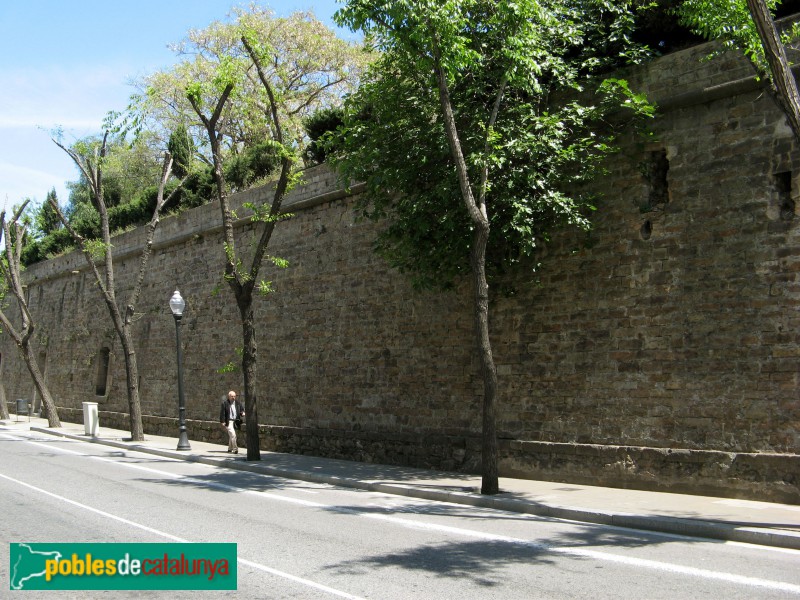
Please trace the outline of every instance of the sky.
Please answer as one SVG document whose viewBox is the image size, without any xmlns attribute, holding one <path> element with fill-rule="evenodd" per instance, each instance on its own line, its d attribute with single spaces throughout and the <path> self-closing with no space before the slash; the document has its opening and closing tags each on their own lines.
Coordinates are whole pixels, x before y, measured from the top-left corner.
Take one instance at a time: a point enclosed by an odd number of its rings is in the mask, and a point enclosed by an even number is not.
<svg viewBox="0 0 800 600">
<path fill-rule="evenodd" d="M 213 22 L 226 20 L 231 8 L 250 3 L 233 0 L 141 0 L 114 2 L 95 0 L 0 0 L 0 196 L 1 210 L 9 210 L 27 197 L 41 203 L 53 187 L 62 205 L 69 199 L 66 182 L 78 180 L 78 171 L 68 156 L 50 140 L 56 127 L 63 129 L 65 143 L 90 135 L 99 134 L 104 117 L 111 110 L 122 111 L 134 89 L 130 84 L 133 79 L 170 66 L 177 59 L 167 45 L 181 41 L 189 30 L 203 28 Z M 341 5 L 334 0 L 275 0 L 256 4 L 270 7 L 279 17 L 300 10 L 310 10 L 323 22 L 334 28 L 331 16 Z M 342 36 L 351 38 L 352 34 L 340 32 Z"/>
</svg>

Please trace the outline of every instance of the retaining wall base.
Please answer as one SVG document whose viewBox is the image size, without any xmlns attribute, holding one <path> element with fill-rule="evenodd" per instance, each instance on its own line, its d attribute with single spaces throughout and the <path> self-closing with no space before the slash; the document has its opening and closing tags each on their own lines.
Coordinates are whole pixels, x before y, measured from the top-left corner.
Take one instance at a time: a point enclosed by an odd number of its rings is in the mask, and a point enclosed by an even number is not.
<svg viewBox="0 0 800 600">
<path fill-rule="evenodd" d="M 501 476 L 579 484 L 800 504 L 800 455 L 771 453 L 740 453 L 672 448 L 556 443 L 501 439 L 499 443 L 499 470 Z M 479 474 L 481 444 L 479 436 L 425 436 L 420 434 L 359 432 L 327 429 L 306 429 L 260 425 L 261 450 L 364 462 Z M 191 440 L 227 444 L 218 423 L 211 421 L 188 420 L 186 425 Z M 143 416 L 143 426 L 146 434 L 178 437 L 178 418 Z M 124 413 L 100 411 L 100 427 L 129 430 L 129 416 Z M 82 423 L 81 410 L 60 408 L 59 413 L 64 421 Z M 240 441 L 244 446 L 244 430 L 239 433 Z"/>
</svg>

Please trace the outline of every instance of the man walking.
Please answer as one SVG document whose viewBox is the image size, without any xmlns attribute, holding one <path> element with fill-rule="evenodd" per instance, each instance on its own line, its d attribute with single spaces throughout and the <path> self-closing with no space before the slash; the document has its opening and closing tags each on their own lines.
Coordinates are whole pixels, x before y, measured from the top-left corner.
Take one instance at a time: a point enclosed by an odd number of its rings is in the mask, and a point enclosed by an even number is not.
<svg viewBox="0 0 800 600">
<path fill-rule="evenodd" d="M 243 405 L 237 400 L 235 391 L 232 390 L 227 393 L 227 399 L 223 400 L 220 407 L 220 420 L 221 426 L 226 432 L 228 436 L 228 447 L 227 452 L 237 454 L 238 450 L 237 439 L 235 425 L 240 426 L 245 413 Z"/>
</svg>

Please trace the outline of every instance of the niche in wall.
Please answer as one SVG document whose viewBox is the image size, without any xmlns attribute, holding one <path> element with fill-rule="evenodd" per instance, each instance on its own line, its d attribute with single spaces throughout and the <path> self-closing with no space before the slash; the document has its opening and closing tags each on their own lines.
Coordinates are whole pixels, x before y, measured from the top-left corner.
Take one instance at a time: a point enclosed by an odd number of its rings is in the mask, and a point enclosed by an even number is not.
<svg viewBox="0 0 800 600">
<path fill-rule="evenodd" d="M 793 175 L 791 171 L 786 171 L 774 174 L 776 189 L 778 194 L 779 214 L 781 220 L 786 221 L 794 220 L 796 205 L 795 201 L 792 197 L 792 183 Z"/>
<path fill-rule="evenodd" d="M 110 373 L 111 353 L 109 347 L 103 347 L 98 351 L 96 365 L 95 396 L 106 397 L 110 385 Z"/>
<path fill-rule="evenodd" d="M 647 189 L 647 198 L 640 206 L 640 212 L 644 214 L 662 211 L 669 202 L 669 185 L 668 181 L 669 165 L 666 148 L 647 152 L 646 158 L 641 165 L 641 172 L 644 177 Z M 639 232 L 642 239 L 647 241 L 653 234 L 653 218 L 649 217 L 643 222 Z"/>
</svg>

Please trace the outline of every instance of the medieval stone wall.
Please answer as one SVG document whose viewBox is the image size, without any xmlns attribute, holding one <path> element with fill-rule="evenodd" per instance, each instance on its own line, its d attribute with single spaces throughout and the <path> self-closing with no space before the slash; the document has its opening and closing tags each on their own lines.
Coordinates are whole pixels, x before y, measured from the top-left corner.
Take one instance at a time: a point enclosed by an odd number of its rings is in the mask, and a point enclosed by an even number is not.
<svg viewBox="0 0 800 600">
<path fill-rule="evenodd" d="M 750 76 L 750 66 L 731 54 L 703 63 L 708 46 L 666 56 L 629 75 L 635 88 L 644 89 L 662 108 L 647 139 L 631 134 L 596 185 L 601 195 L 591 238 L 560 235 L 541 258 L 541 269 L 515 278 L 515 296 L 493 298 L 491 325 L 500 381 L 498 424 L 502 473 L 570 481 L 800 501 L 800 282 L 800 227 L 796 209 L 798 156 L 789 130 L 773 100 Z M 468 288 L 445 294 L 419 293 L 371 252 L 377 225 L 355 218 L 353 191 L 343 190 L 325 166 L 306 171 L 306 181 L 286 202 L 294 217 L 278 225 L 270 253 L 289 260 L 289 269 L 264 268 L 276 291 L 258 302 L 260 386 L 259 415 L 266 449 L 472 471 L 478 467 L 482 384 L 475 355 Z M 218 207 L 215 203 L 163 220 L 139 307 L 136 335 L 146 433 L 176 432 L 175 331 L 167 300 L 177 287 L 188 302 L 183 324 L 187 411 L 192 438 L 221 439 L 214 427 L 219 403 L 228 388 L 241 388 L 239 373 L 219 373 L 224 364 L 238 361 L 241 334 L 236 306 L 224 281 Z M 127 427 L 124 364 L 107 312 L 80 256 L 69 254 L 28 269 L 30 305 L 40 325 L 38 340 L 48 382 L 63 416 L 79 421 L 81 401 L 99 401 L 101 425 Z M 0 340 L 0 375 L 8 400 L 31 396 L 32 385 L 8 338 Z M 115 238 L 117 278 L 123 288 L 134 280 L 143 231 L 131 231 Z M 253 234 L 244 219 L 238 230 L 239 244 L 246 247 Z M 108 387 L 103 389 L 103 350 L 110 351 Z M 262 188 L 237 197 L 239 202 L 270 193 Z"/>
</svg>

